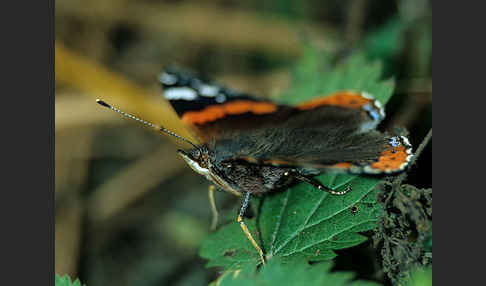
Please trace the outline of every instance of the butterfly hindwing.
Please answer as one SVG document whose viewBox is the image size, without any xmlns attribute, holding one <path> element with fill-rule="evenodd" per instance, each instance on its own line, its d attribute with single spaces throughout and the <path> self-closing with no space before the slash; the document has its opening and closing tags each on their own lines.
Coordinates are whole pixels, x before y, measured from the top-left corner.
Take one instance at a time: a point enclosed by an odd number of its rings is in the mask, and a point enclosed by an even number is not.
<svg viewBox="0 0 486 286">
<path fill-rule="evenodd" d="M 243 160 L 253 164 L 268 165 L 284 167 L 293 167 L 307 173 L 337 172 L 346 173 L 368 173 L 372 174 L 385 173 L 391 173 L 403 170 L 411 159 L 411 147 L 406 137 L 388 136 L 374 129 L 385 116 L 384 111 L 380 104 L 370 96 L 346 91 L 310 101 L 302 104 L 293 109 L 287 120 L 281 120 L 276 128 L 263 128 L 255 129 L 250 132 L 241 132 L 225 139 L 220 139 L 212 148 L 219 153 L 216 157 L 222 160 Z"/>
</svg>

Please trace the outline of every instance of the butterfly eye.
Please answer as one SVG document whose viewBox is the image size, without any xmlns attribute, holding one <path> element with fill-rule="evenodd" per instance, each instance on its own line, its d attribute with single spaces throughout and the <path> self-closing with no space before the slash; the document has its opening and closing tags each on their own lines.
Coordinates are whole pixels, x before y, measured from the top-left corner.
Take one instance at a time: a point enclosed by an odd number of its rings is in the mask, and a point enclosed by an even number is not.
<svg viewBox="0 0 486 286">
<path fill-rule="evenodd" d="M 197 149 L 192 152 L 192 156 L 196 159 L 198 159 L 201 155 L 201 154 L 200 150 Z"/>
</svg>

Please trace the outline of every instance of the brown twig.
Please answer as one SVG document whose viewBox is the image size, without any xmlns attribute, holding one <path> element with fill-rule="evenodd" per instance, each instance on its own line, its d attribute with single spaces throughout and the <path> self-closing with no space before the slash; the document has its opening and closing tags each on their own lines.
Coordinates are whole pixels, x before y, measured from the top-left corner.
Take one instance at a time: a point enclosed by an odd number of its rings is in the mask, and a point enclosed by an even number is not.
<svg viewBox="0 0 486 286">
<path fill-rule="evenodd" d="M 105 221 L 113 216 L 136 200 L 140 198 L 159 183 L 183 170 L 185 163 L 177 156 L 175 152 L 166 146 L 162 146 L 159 150 L 152 152 L 124 169 L 116 176 L 104 182 L 93 194 L 88 203 L 90 209 L 88 213 L 91 219 L 97 221 Z"/>
<path fill-rule="evenodd" d="M 416 151 L 414 156 L 411 161 L 408 168 L 410 169 L 416 162 L 418 158 L 430 141 L 432 137 L 432 127 L 424 138 L 419 146 Z"/>
<path fill-rule="evenodd" d="M 160 34 L 172 34 L 189 41 L 242 50 L 256 50 L 286 56 L 295 56 L 299 54 L 303 46 L 298 34 L 304 32 L 320 46 L 329 50 L 334 50 L 337 46 L 337 37 L 334 29 L 307 23 L 292 23 L 276 17 L 262 17 L 258 14 L 240 10 L 229 10 L 214 6 L 194 3 L 170 4 L 159 4 L 128 1 L 112 9 L 98 3 L 90 5 L 82 1 L 77 5 L 72 1 L 67 4 L 60 1 L 56 8 L 56 13 L 61 15 L 86 19 L 116 23 L 125 23 L 145 30 L 151 33 Z"/>
<path fill-rule="evenodd" d="M 72 198 L 68 203 L 63 204 L 62 209 L 57 211 L 55 222 L 55 272 L 60 275 L 68 274 L 72 277 L 76 277 L 78 269 L 78 260 L 80 253 L 80 248 L 82 232 L 82 201 L 76 198 Z"/>
<path fill-rule="evenodd" d="M 156 95 L 133 83 L 127 80 L 122 76 L 112 72 L 106 68 L 90 60 L 67 49 L 60 43 L 56 41 L 55 48 L 56 57 L 55 62 L 55 71 L 56 83 L 62 83 L 76 88 L 93 98 L 93 110 L 97 109 L 101 112 L 108 112 L 96 104 L 95 99 L 100 98 L 123 109 L 127 112 L 138 114 L 145 120 L 160 124 L 178 134 L 195 142 L 197 142 L 196 138 L 186 129 L 168 102 L 160 95 Z M 114 113 L 113 116 L 119 116 Z"/>
<path fill-rule="evenodd" d="M 55 109 L 55 131 L 57 135 L 67 132 L 74 129 L 78 130 L 84 127 L 91 127 L 106 124 L 116 124 L 124 122 L 108 112 L 99 112 L 99 108 L 94 108 L 92 99 L 81 94 L 56 94 Z"/>
<path fill-rule="evenodd" d="M 356 0 L 349 2 L 348 10 L 346 17 L 345 36 L 345 40 L 347 44 L 351 46 L 357 43 L 361 36 L 365 19 L 366 19 L 366 14 L 365 12 L 368 5 L 368 0 Z"/>
</svg>

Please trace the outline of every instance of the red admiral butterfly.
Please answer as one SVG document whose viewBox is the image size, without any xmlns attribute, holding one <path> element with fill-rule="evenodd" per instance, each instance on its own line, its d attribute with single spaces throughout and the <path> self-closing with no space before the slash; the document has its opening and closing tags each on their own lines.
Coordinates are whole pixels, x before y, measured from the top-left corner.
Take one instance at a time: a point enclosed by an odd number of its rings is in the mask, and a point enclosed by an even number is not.
<svg viewBox="0 0 486 286">
<path fill-rule="evenodd" d="M 145 121 L 124 112 L 100 100 L 100 104 L 151 127 L 178 138 L 193 146 L 188 150 L 177 151 L 193 170 L 202 175 L 221 189 L 244 197 L 237 220 L 244 232 L 264 261 L 263 253 L 244 223 L 243 217 L 251 196 L 264 194 L 300 181 L 313 185 L 318 189 L 336 195 L 343 195 L 349 190 L 338 192 L 323 185 L 313 177 L 321 173 L 332 172 L 363 174 L 375 174 L 392 173 L 404 170 L 412 156 L 412 148 L 407 138 L 403 136 L 389 136 L 374 129 L 385 116 L 384 110 L 380 103 L 367 92 L 341 91 L 324 97 L 320 97 L 296 106 L 288 106 L 254 98 L 246 94 L 233 91 L 227 88 L 199 78 L 192 74 L 174 69 L 167 69 L 160 75 L 160 81 L 163 87 L 165 98 L 169 101 L 184 123 L 190 127 L 202 142 L 193 143 L 164 128 Z M 214 187 L 209 187 L 211 199 Z M 213 199 L 210 201 L 216 215 Z"/>
</svg>

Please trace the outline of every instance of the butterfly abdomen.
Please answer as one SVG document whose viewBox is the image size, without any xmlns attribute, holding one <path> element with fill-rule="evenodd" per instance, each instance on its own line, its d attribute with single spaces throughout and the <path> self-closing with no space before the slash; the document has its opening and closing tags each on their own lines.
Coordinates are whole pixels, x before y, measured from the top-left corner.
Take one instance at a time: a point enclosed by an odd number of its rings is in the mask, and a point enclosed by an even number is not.
<svg viewBox="0 0 486 286">
<path fill-rule="evenodd" d="M 226 162 L 218 167 L 218 172 L 223 179 L 229 182 L 231 182 L 234 187 L 242 192 L 249 192 L 253 194 L 263 194 L 282 187 L 289 184 L 292 181 L 284 174 L 290 170 L 290 168 L 284 167 L 265 166 L 254 164 L 249 164 L 245 162 L 232 162 L 230 163 Z"/>
</svg>

